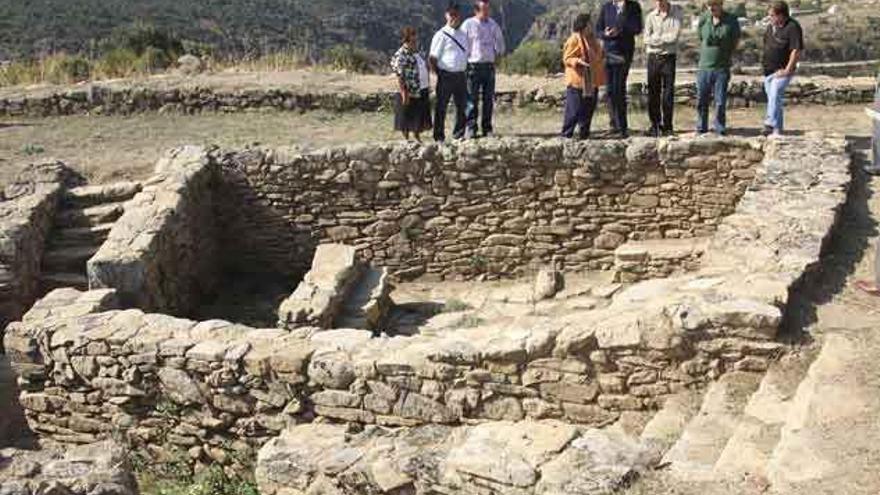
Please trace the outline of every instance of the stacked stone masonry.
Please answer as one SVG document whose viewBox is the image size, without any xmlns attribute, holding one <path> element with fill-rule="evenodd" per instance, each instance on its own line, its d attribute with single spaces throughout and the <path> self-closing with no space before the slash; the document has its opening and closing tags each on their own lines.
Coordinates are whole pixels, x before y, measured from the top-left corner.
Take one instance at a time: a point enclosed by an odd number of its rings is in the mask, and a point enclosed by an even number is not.
<svg viewBox="0 0 880 495">
<path fill-rule="evenodd" d="M 65 442 L 88 443 L 121 431 L 159 456 L 178 448 L 198 462 L 234 462 L 224 449 L 243 451 L 259 447 L 288 427 L 316 420 L 386 426 L 453 425 L 484 421 L 557 421 L 598 427 L 615 421 L 624 410 L 652 410 L 670 393 L 698 386 L 731 370 L 764 371 L 783 345 L 775 340 L 791 289 L 816 265 L 848 191 L 849 161 L 843 143 L 795 138 L 777 141 L 754 140 L 743 149 L 738 141 L 700 142 L 687 146 L 732 149 L 761 152 L 764 160 L 750 172 L 755 176 L 733 214 L 723 219 L 710 240 L 697 272 L 637 283 L 616 294 L 608 307 L 556 317 L 527 316 L 505 325 L 481 325 L 404 337 L 373 337 L 372 332 L 356 330 L 256 329 L 221 321 L 193 321 L 122 308 L 112 289 L 82 293 L 70 289 L 53 292 L 7 331 L 5 343 L 22 388 L 21 401 L 33 430 Z M 538 144 L 533 151 L 539 157 L 546 149 Z"/>
<path fill-rule="evenodd" d="M 201 301 L 215 292 L 217 281 L 217 227 L 214 212 L 215 198 L 214 194 L 215 176 L 206 156 L 200 148 L 185 147 L 171 152 L 157 164 L 156 175 L 144 184 L 143 190 L 127 203 L 125 213 L 116 222 L 99 250 L 88 262 L 89 288 L 116 288 L 122 301 L 148 310 L 172 314 L 188 315 L 194 312 Z"/>
<path fill-rule="evenodd" d="M 78 184 L 78 179 L 72 171 L 60 162 L 49 161 L 26 166 L 5 188 L 0 206 L 0 338 L 3 329 L 9 322 L 19 319 L 39 296 L 39 280 L 44 249 L 61 193 L 66 186 Z"/>
<path fill-rule="evenodd" d="M 466 278 L 522 275 L 530 266 L 552 263 L 567 270 L 610 269 L 614 262 L 614 250 L 628 240 L 709 236 L 721 218 L 732 212 L 763 156 L 760 146 L 749 140 L 664 141 L 637 139 L 627 142 L 565 142 L 558 140 L 497 140 L 440 146 L 396 144 L 339 148 L 304 153 L 257 149 L 216 154 L 224 187 L 222 197 L 235 199 L 220 206 L 221 224 L 225 226 L 221 242 L 242 266 L 271 266 L 280 272 L 302 277 L 317 244 L 338 242 L 354 245 L 365 262 L 385 268 L 400 279 L 428 275 L 438 278 Z"/>
<path fill-rule="evenodd" d="M 0 117 L 40 117 L 83 114 L 126 115 L 151 111 L 187 113 L 214 112 L 237 112 L 264 109 L 283 111 L 360 111 L 371 112 L 390 109 L 393 103 L 393 93 L 302 93 L 294 90 L 275 88 L 223 91 L 208 87 L 184 87 L 172 89 L 159 89 L 138 86 L 118 88 L 94 84 L 85 89 L 77 89 L 37 96 L 22 96 L 0 99 Z M 787 90 L 787 104 L 854 104 L 871 102 L 873 97 L 873 86 L 858 84 L 828 84 L 819 79 L 814 80 L 794 80 Z M 547 93 L 542 88 L 518 92 L 512 91 L 496 93 L 496 101 L 501 105 L 561 108 L 564 102 L 564 91 Z M 732 107 L 751 107 L 766 102 L 762 82 L 754 80 L 734 80 L 730 88 L 728 105 Z M 694 105 L 696 101 L 696 88 L 694 83 L 683 83 L 676 86 L 676 101 L 680 104 Z M 647 88 L 642 82 L 629 85 L 630 102 L 634 107 L 645 108 L 647 103 Z"/>
<path fill-rule="evenodd" d="M 10 449 L 0 449 L 0 493 L 7 495 L 42 495 L 50 493 L 72 495 L 136 495 L 138 491 L 137 484 L 130 465 L 126 451 L 118 445 L 109 441 L 94 444 L 56 450 L 52 449 L 29 451 Z"/>
</svg>

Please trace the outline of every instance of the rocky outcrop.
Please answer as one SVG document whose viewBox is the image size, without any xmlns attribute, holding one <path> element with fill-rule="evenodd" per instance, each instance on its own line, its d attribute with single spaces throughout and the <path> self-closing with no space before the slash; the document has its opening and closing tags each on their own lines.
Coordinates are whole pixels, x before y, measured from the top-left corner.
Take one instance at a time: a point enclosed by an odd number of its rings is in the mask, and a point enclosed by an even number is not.
<svg viewBox="0 0 880 495">
<path fill-rule="evenodd" d="M 471 494 L 475 493 L 596 495 L 610 493 L 625 486 L 640 472 L 648 468 L 652 460 L 651 451 L 621 433 L 592 429 L 584 431 L 560 422 L 510 422 L 502 421 L 462 427 L 428 426 L 394 429 L 371 427 L 351 436 L 343 425 L 311 424 L 292 427 L 268 443 L 259 453 L 256 476 L 260 491 L 265 495 L 288 493 L 352 493 Z"/>
<path fill-rule="evenodd" d="M 125 212 L 113 226 L 99 250 L 89 259 L 87 269 L 90 288 L 114 288 L 124 302 L 147 310 L 179 315 L 191 314 L 201 299 L 215 290 L 217 275 L 217 226 L 213 208 L 215 176 L 214 169 L 201 148 L 185 147 L 169 153 L 157 163 L 156 174 L 144 184 L 142 191 L 126 204 Z"/>
<path fill-rule="evenodd" d="M 7 495 L 37 495 L 49 493 L 60 493 L 72 495 L 138 495 L 138 490 L 136 481 L 132 473 L 127 454 L 121 447 L 108 441 L 90 445 L 73 447 L 62 450 L 51 449 L 35 451 L 26 451 L 11 449 L 0 449 L 0 493 Z"/>
</svg>

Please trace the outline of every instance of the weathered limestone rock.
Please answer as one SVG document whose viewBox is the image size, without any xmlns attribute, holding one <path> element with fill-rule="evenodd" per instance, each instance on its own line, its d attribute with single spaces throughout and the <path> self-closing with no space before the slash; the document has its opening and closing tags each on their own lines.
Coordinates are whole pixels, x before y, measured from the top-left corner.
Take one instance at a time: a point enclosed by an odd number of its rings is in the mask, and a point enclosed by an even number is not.
<svg viewBox="0 0 880 495">
<path fill-rule="evenodd" d="M 26 451 L 11 449 L 0 450 L 0 493 L 12 495 L 36 495 L 48 493 L 64 493 L 74 495 L 91 495 L 98 493 L 109 495 L 137 495 L 138 491 L 136 481 L 130 467 L 127 454 L 120 446 L 109 441 L 58 450 Z"/>
<path fill-rule="evenodd" d="M 291 489 L 296 493 L 311 493 L 316 490 L 328 490 L 332 493 L 430 493 L 467 494 L 478 493 L 547 494 L 568 493 L 596 495 L 607 493 L 625 485 L 650 465 L 645 449 L 632 439 L 598 430 L 589 430 L 581 435 L 574 427 L 557 422 L 490 422 L 471 427 L 427 426 L 391 429 L 372 427 L 357 435 L 346 435 L 344 425 L 303 425 L 290 428 L 262 448 L 258 456 L 256 476 L 261 494 L 276 495 Z"/>
<path fill-rule="evenodd" d="M 539 271 L 534 283 L 533 294 L 533 300 L 538 301 L 551 298 L 564 287 L 564 280 L 562 275 L 559 271 L 550 269 L 544 269 Z"/>
</svg>

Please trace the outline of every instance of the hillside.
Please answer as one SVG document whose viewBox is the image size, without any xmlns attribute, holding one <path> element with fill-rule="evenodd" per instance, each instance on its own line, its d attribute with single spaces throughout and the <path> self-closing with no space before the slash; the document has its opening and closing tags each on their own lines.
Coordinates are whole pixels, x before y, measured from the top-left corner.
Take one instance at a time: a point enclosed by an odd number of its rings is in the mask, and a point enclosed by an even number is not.
<svg viewBox="0 0 880 495">
<path fill-rule="evenodd" d="M 328 47 L 340 43 L 349 43 L 385 53 L 397 46 L 399 29 L 406 24 L 415 25 L 425 41 L 442 22 L 442 12 L 448 0 L 360 0 L 355 2 L 324 0 L 0 0 L 0 59 L 27 57 L 59 51 L 88 52 L 116 29 L 140 22 L 170 31 L 188 41 L 210 45 L 223 54 L 252 55 L 282 49 L 296 48 L 313 57 Z M 504 25 L 510 43 L 515 46 L 526 34 L 536 17 L 544 12 L 546 0 L 498 0 L 496 4 L 497 17 Z"/>
</svg>

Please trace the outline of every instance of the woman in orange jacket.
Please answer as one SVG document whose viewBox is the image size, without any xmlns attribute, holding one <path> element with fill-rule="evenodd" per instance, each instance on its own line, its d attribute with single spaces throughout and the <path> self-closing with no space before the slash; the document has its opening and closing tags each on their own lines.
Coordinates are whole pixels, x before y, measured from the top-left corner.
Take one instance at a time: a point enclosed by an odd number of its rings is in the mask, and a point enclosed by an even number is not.
<svg viewBox="0 0 880 495">
<path fill-rule="evenodd" d="M 564 119 L 562 133 L 563 138 L 572 138 L 576 127 L 579 127 L 578 138 L 583 139 L 589 138 L 592 118 L 597 103 L 599 87 L 606 84 L 604 53 L 593 32 L 591 20 L 589 14 L 581 14 L 575 20 L 572 34 L 565 43 L 563 50 L 563 61 L 565 68 L 566 94 Z"/>
</svg>

